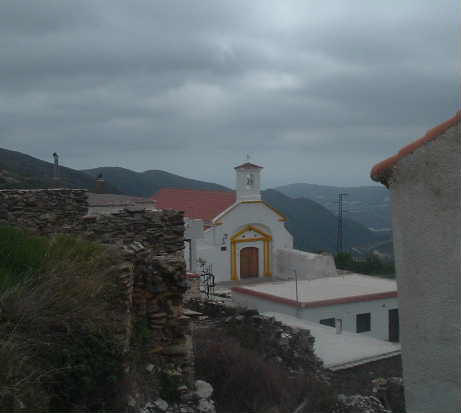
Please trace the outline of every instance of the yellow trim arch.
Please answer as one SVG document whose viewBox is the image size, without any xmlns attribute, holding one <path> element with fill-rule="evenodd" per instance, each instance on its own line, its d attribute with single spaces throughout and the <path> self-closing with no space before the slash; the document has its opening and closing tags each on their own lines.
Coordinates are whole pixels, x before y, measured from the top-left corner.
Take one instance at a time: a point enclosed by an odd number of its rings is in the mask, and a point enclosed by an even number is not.
<svg viewBox="0 0 461 413">
<path fill-rule="evenodd" d="M 235 234 L 230 238 L 231 242 L 231 280 L 238 280 L 239 278 L 237 272 L 237 244 L 247 242 L 263 241 L 264 245 L 263 247 L 264 261 L 264 276 L 271 277 L 272 273 L 270 269 L 271 262 L 270 251 L 270 243 L 272 240 L 272 236 L 268 234 L 259 228 L 252 225 L 247 225 Z M 258 237 L 246 238 L 239 239 L 239 237 L 247 231 L 252 231 L 262 235 Z"/>
</svg>

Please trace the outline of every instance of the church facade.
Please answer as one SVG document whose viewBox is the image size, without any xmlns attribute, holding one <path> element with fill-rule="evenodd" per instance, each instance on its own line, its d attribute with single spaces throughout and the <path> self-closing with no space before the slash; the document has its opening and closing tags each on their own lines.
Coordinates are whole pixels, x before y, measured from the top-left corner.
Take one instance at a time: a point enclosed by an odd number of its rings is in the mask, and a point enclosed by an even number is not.
<svg viewBox="0 0 461 413">
<path fill-rule="evenodd" d="M 293 249 L 293 237 L 285 228 L 286 217 L 261 199 L 261 192 L 260 188 L 262 167 L 248 162 L 234 168 L 236 176 L 236 192 L 224 191 L 210 191 L 167 189 L 162 189 L 153 197 L 161 209 L 169 208 L 183 210 L 188 220 L 202 220 L 204 225 L 203 238 L 189 241 L 190 266 L 192 271 L 197 270 L 197 264 L 211 264 L 217 282 L 260 277 L 272 277 L 276 265 L 277 249 Z"/>
</svg>

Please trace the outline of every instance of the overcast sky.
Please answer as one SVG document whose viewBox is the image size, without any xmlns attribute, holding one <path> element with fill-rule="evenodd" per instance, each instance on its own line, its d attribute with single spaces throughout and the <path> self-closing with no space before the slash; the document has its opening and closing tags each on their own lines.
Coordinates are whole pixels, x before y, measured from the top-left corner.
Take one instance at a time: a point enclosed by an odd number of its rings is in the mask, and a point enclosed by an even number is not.
<svg viewBox="0 0 461 413">
<path fill-rule="evenodd" d="M 252 162 L 263 165 L 263 187 L 298 182 L 334 185 L 370 185 L 369 173 L 373 164 L 395 153 L 402 146 L 424 134 L 427 129 L 451 117 L 457 110 L 460 67 L 460 9 L 458 0 L 277 0 L 85 0 L 0 0 L 0 146 L 51 161 L 51 152 L 58 151 L 64 165 L 78 169 L 102 166 L 120 166 L 135 170 L 160 169 L 184 176 L 234 186 L 234 167 L 250 154 Z"/>
</svg>

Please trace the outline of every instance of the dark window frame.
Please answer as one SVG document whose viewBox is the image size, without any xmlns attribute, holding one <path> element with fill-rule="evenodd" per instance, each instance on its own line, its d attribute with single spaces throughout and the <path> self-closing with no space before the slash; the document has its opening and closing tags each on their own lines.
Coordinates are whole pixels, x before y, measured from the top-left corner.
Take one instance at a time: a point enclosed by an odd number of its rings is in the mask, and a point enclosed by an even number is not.
<svg viewBox="0 0 461 413">
<path fill-rule="evenodd" d="M 360 333 L 367 332 L 371 331 L 371 313 L 359 313 L 361 314 L 356 314 L 356 333 Z"/>
<path fill-rule="evenodd" d="M 335 319 L 336 318 L 333 317 L 329 318 L 321 319 L 319 322 L 320 324 L 331 327 L 335 327 Z"/>
</svg>

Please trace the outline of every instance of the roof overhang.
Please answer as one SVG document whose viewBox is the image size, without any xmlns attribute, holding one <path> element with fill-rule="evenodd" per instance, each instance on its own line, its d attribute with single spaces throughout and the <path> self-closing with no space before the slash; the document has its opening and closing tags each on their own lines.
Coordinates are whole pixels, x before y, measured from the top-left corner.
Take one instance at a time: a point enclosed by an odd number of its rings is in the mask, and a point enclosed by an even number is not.
<svg viewBox="0 0 461 413">
<path fill-rule="evenodd" d="M 427 143 L 435 139 L 460 122 L 461 118 L 461 111 L 458 111 L 455 116 L 428 131 L 424 136 L 404 147 L 396 154 L 380 162 L 373 167 L 370 174 L 372 181 L 380 182 L 387 187 L 389 187 L 393 174 L 396 165 L 399 161 Z"/>
<path fill-rule="evenodd" d="M 259 166 L 258 165 L 247 162 L 245 163 L 237 166 L 233 169 L 263 169 L 263 167 Z"/>
<path fill-rule="evenodd" d="M 281 212 L 274 208 L 263 200 L 256 200 L 252 201 L 243 201 L 237 202 L 232 205 L 228 208 L 219 214 L 218 216 L 214 218 L 213 223 L 215 225 L 222 225 L 222 222 L 220 220 L 238 206 L 242 204 L 262 204 L 269 208 L 270 209 L 276 214 L 279 216 L 279 221 L 283 222 L 287 221 L 287 217 L 281 213 Z"/>
<path fill-rule="evenodd" d="M 298 308 L 313 308 L 359 302 L 363 302 L 394 298 L 398 296 L 397 291 L 391 291 L 358 295 L 313 301 L 298 301 L 291 299 L 243 287 L 233 287 L 231 291 L 252 296 L 274 302 L 279 303 Z"/>
</svg>

